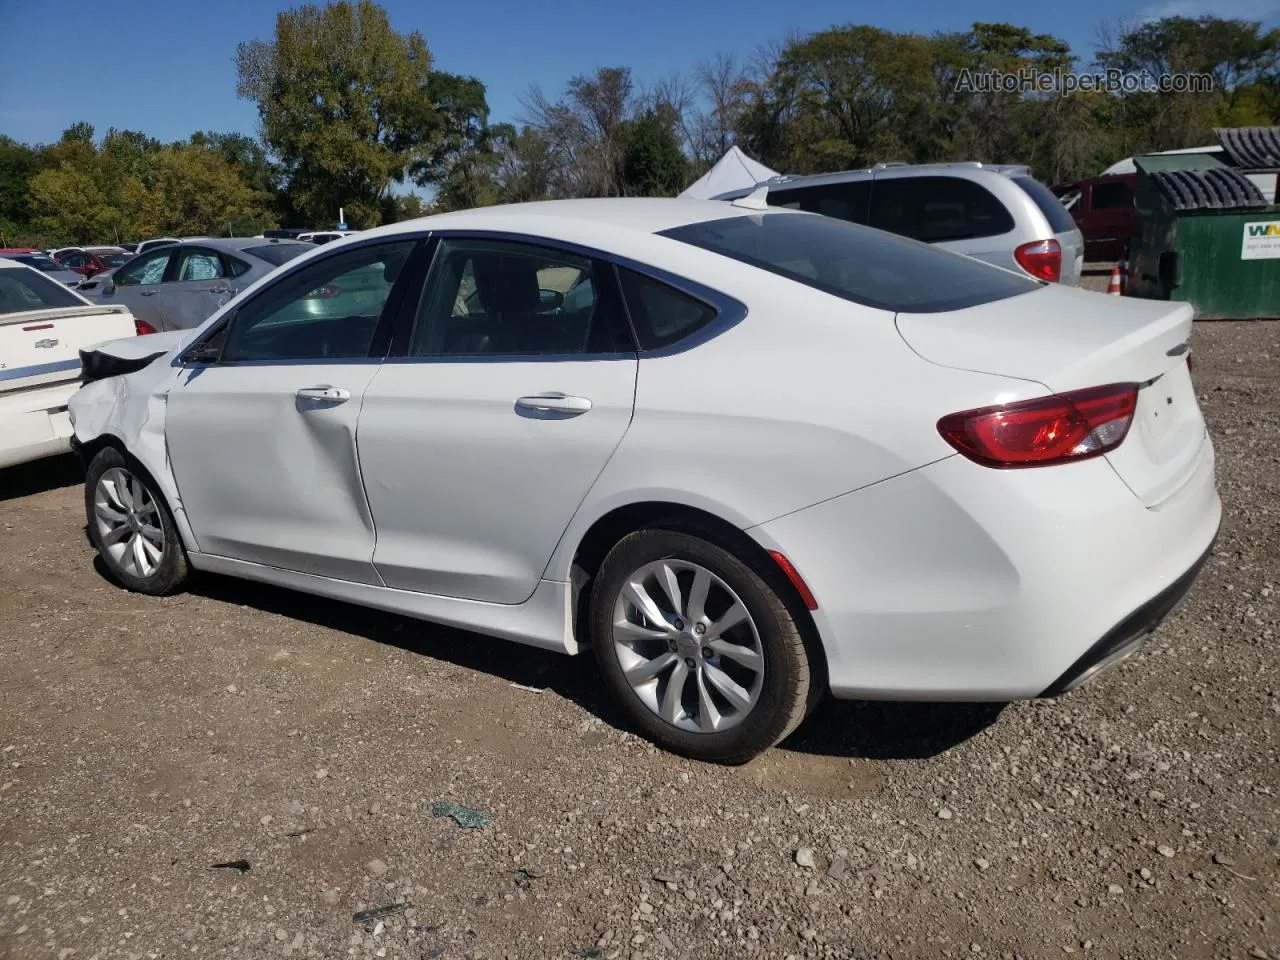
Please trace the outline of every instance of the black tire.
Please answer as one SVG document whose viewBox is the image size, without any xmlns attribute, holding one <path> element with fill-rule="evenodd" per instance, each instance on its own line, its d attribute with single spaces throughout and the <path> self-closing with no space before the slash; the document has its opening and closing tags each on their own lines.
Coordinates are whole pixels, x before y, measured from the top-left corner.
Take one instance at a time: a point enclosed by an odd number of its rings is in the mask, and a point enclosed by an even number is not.
<svg viewBox="0 0 1280 960">
<path fill-rule="evenodd" d="M 85 491 L 86 520 L 90 539 L 111 578 L 129 590 L 156 596 L 177 592 L 184 586 L 189 574 L 187 555 L 168 506 L 149 474 L 115 447 L 105 447 L 92 458 L 86 470 Z M 124 471 L 146 494 L 155 505 L 155 511 L 163 537 L 163 545 L 154 569 L 142 576 L 136 569 L 129 569 L 104 542 L 104 533 L 98 518 L 97 501 L 100 480 L 112 470 Z"/>
<path fill-rule="evenodd" d="M 810 654 L 801 630 L 783 598 L 789 586 L 780 573 L 763 564 L 746 563 L 711 540 L 676 530 L 648 529 L 628 534 L 611 549 L 594 578 L 590 609 L 592 642 L 605 682 L 632 722 L 648 739 L 671 751 L 695 759 L 726 764 L 743 764 L 782 740 L 799 725 L 818 700 L 821 690 L 814 685 L 821 673 L 811 665 Z M 687 731 L 663 719 L 642 700 L 625 677 L 613 637 L 614 607 L 629 578 L 647 564 L 664 559 L 695 563 L 714 574 L 732 589 L 750 615 L 759 637 L 764 670 L 756 703 L 735 726 L 716 732 Z"/>
</svg>

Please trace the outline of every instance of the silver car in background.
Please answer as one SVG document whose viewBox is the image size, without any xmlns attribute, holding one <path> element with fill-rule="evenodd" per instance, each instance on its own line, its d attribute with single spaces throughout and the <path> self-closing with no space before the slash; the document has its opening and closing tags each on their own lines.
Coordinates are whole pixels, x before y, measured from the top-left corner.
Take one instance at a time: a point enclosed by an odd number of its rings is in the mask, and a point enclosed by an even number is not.
<svg viewBox="0 0 1280 960">
<path fill-rule="evenodd" d="M 753 187 L 722 194 L 716 200 L 736 200 L 766 185 L 768 205 L 803 210 L 870 226 L 946 248 L 1001 267 L 1020 270 L 1042 280 L 1077 286 L 1083 265 L 1083 238 L 1070 215 L 1049 189 L 1035 179 L 1027 166 L 969 162 L 921 165 L 881 164 L 867 169 L 809 176 L 780 176 Z"/>
<path fill-rule="evenodd" d="M 258 238 L 208 239 L 164 245 L 142 253 L 120 267 L 80 284 L 78 292 L 96 302 L 128 305 L 144 333 L 195 328 L 238 293 L 285 262 L 316 248 L 313 244 Z"/>
</svg>

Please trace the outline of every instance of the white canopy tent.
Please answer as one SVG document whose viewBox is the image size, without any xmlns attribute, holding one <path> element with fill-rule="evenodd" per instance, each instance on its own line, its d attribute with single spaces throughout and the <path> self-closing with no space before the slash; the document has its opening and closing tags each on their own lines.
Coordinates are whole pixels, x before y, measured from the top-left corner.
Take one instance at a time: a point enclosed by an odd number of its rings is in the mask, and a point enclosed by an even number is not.
<svg viewBox="0 0 1280 960">
<path fill-rule="evenodd" d="M 729 191 L 754 186 L 779 174 L 751 158 L 735 145 L 705 174 L 678 196 L 682 198 L 699 199 L 710 199 Z"/>
</svg>

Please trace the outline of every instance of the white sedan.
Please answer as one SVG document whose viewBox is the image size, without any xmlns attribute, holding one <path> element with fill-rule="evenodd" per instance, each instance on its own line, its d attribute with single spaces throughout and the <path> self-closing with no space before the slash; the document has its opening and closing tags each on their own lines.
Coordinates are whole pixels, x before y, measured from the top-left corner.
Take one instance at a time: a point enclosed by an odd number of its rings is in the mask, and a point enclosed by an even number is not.
<svg viewBox="0 0 1280 960">
<path fill-rule="evenodd" d="M 78 388 L 81 375 L 80 350 L 99 342 L 134 335 L 137 326 L 127 307 L 95 305 L 37 268 L 11 259 L 0 258 L 0 468 L 68 451 L 72 434 L 66 403 Z"/>
<path fill-rule="evenodd" d="M 191 569 L 259 580 L 567 653 L 593 648 L 606 684 L 642 732 L 669 748 L 701 759 L 741 763 L 788 735 L 826 690 L 845 698 L 1005 700 L 1061 694 L 1125 655 L 1185 596 L 1214 539 L 1220 517 L 1212 448 L 1190 379 L 1191 307 L 1112 298 L 1033 280 L 893 235 L 744 198 L 734 204 L 683 200 L 579 200 L 475 209 L 380 228 L 301 256 L 245 291 L 199 329 L 145 339 L 172 345 L 162 358 L 127 373 L 145 360 L 138 347 L 101 350 L 100 378 L 72 401 L 76 438 L 88 462 L 86 502 L 90 533 L 109 571 L 127 588 L 158 595 L 180 589 Z"/>
</svg>

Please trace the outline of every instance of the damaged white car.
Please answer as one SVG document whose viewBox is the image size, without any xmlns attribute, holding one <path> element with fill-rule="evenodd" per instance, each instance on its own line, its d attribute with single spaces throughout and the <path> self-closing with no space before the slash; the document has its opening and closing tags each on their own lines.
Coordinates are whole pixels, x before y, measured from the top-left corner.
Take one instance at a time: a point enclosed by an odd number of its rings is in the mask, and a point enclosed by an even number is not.
<svg viewBox="0 0 1280 960">
<path fill-rule="evenodd" d="M 1039 281 L 892 235 L 817 215 L 768 207 L 754 196 L 731 204 L 685 200 L 567 200 L 465 211 L 368 231 L 302 255 L 244 292 L 196 331 L 143 338 L 86 355 L 86 384 L 71 404 L 77 441 L 87 460 L 86 508 L 91 537 L 111 573 L 129 588 L 157 595 L 181 588 L 189 566 L 350 601 L 568 653 L 593 648 L 605 682 L 640 730 L 669 748 L 703 759 L 740 763 L 789 734 L 826 691 L 849 698 L 1004 700 L 1063 694 L 1125 656 L 1187 595 L 1220 523 L 1213 451 L 1190 379 L 1191 307 L 1104 297 Z"/>
<path fill-rule="evenodd" d="M 71 431 L 66 404 L 79 386 L 81 367 L 79 350 L 99 342 L 134 335 L 136 326 L 128 307 L 95 305 L 34 267 L 0 257 L 0 468 L 68 451 Z"/>
</svg>

